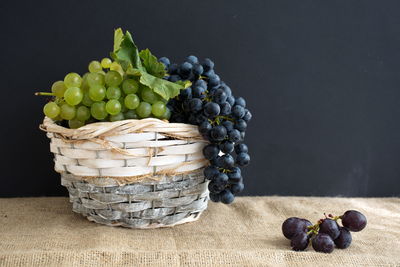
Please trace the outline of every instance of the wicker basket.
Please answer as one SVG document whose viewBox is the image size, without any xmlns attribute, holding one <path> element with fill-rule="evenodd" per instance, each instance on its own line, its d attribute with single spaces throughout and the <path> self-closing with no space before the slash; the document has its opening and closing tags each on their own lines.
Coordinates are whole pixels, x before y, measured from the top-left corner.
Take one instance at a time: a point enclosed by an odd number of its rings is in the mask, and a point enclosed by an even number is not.
<svg viewBox="0 0 400 267">
<path fill-rule="evenodd" d="M 207 208 L 208 196 L 208 181 L 204 178 L 203 169 L 207 163 L 202 154 L 202 149 L 207 143 L 201 136 L 196 126 L 176 123 L 170 123 L 156 119 L 130 120 L 89 124 L 77 129 L 68 129 L 55 124 L 50 118 L 46 118 L 40 128 L 47 132 L 47 136 L 51 139 L 50 149 L 54 154 L 55 170 L 60 173 L 62 183 L 68 190 L 74 211 L 85 216 L 91 221 L 112 226 L 122 226 L 134 228 L 153 228 L 171 226 L 197 220 L 202 212 Z"/>
</svg>

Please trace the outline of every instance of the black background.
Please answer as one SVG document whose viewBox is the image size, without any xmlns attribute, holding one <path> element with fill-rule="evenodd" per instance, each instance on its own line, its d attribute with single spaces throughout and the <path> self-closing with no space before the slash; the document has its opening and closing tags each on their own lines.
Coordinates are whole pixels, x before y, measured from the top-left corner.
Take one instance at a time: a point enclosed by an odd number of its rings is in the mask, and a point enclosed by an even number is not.
<svg viewBox="0 0 400 267">
<path fill-rule="evenodd" d="M 49 151 L 49 141 L 37 127 L 42 119 L 42 109 L 45 99 L 33 96 L 36 90 L 49 90 L 53 81 L 62 79 L 67 72 L 85 72 L 89 61 L 107 56 L 112 47 L 114 28 L 121 27 L 130 31 L 140 48 L 150 48 L 157 56 L 167 56 L 180 63 L 187 55 L 194 54 L 202 58 L 209 57 L 215 61 L 218 74 L 229 84 L 236 94 L 245 97 L 254 115 L 246 137 L 251 150 L 252 163 L 244 170 L 246 182 L 245 195 L 331 195 L 354 196 L 391 196 L 400 194 L 400 89 L 400 21 L 398 1 L 240 1 L 99 1 L 1 1 L 1 53 L 0 62 L 1 84 L 1 170 L 0 196 L 66 195 L 66 191 L 60 184 L 59 177 L 52 169 L 52 156 Z"/>
</svg>

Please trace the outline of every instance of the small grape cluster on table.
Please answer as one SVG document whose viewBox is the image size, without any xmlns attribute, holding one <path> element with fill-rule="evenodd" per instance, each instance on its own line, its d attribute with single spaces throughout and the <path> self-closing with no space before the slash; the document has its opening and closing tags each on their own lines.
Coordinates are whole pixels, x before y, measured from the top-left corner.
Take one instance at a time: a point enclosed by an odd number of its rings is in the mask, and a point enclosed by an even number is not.
<svg viewBox="0 0 400 267">
<path fill-rule="evenodd" d="M 358 232 L 364 229 L 367 223 L 366 217 L 360 212 L 353 210 L 349 210 L 340 216 L 334 216 L 330 214 L 323 219 L 321 219 L 314 225 L 308 220 L 303 218 L 293 217 L 286 219 L 282 225 L 282 231 L 284 236 L 291 241 L 291 246 L 294 251 L 303 251 L 308 247 L 310 242 L 315 251 L 319 252 L 330 253 L 334 250 L 335 244 L 337 248 L 344 249 L 349 247 L 352 241 L 352 236 L 350 232 Z M 340 218 L 343 226 L 339 226 L 337 222 Z"/>
</svg>

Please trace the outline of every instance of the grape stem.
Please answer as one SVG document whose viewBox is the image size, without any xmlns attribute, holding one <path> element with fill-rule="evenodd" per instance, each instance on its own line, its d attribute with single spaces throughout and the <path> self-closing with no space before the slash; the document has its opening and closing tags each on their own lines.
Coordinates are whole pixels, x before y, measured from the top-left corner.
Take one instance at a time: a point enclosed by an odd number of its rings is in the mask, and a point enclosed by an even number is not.
<svg viewBox="0 0 400 267">
<path fill-rule="evenodd" d="M 55 94 L 54 93 L 46 92 L 35 92 L 35 95 L 40 96 L 55 96 Z"/>
</svg>

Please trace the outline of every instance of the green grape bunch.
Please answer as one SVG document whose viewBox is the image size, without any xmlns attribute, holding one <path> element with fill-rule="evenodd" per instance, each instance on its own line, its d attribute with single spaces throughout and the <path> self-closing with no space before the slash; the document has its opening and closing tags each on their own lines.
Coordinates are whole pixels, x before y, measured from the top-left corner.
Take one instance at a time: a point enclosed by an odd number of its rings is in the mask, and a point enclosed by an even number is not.
<svg viewBox="0 0 400 267">
<path fill-rule="evenodd" d="M 133 42 L 129 32 L 123 33 L 121 29 L 117 29 L 114 36 L 114 50 L 111 58 L 104 58 L 100 61 L 94 60 L 88 64 L 88 72 L 81 75 L 74 72 L 69 73 L 61 80 L 54 82 L 51 87 L 51 92 L 39 92 L 35 94 L 51 97 L 50 101 L 43 106 L 43 114 L 60 125 L 71 128 L 78 128 L 87 124 L 96 122 L 117 121 L 128 119 L 140 119 L 152 117 L 168 121 L 172 113 L 166 105 L 169 99 L 177 96 L 181 90 L 188 87 L 191 83 L 178 82 L 174 83 L 165 79 L 166 74 L 166 66 L 150 53 L 148 49 L 139 51 Z M 126 54 L 133 55 L 127 59 Z"/>
</svg>

